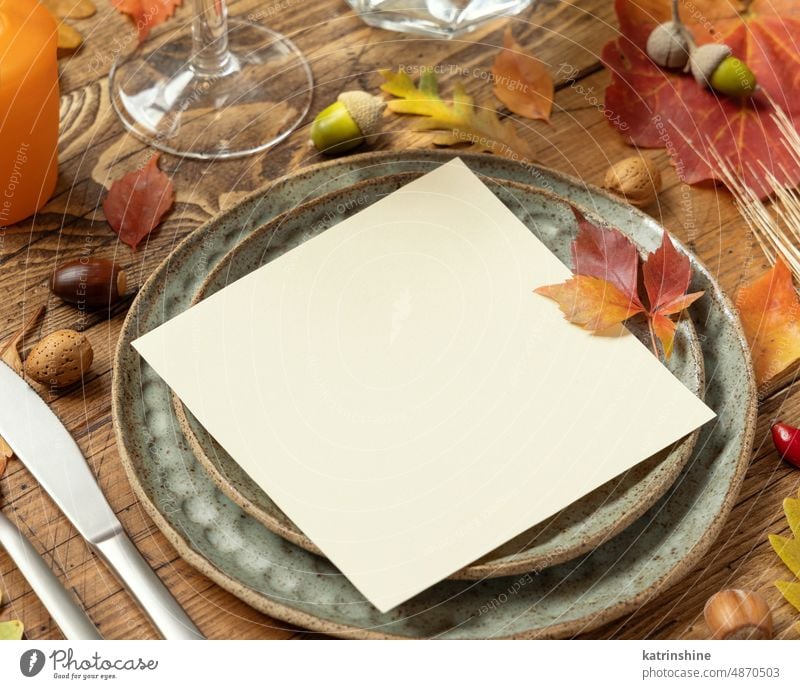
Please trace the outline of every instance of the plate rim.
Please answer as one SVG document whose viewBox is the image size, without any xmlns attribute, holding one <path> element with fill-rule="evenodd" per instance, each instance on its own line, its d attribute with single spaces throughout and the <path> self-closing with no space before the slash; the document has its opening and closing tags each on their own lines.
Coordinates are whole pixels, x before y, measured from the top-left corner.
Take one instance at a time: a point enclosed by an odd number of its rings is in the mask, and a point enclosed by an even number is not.
<svg viewBox="0 0 800 689">
<path fill-rule="evenodd" d="M 666 447 L 679 453 L 672 461 L 668 472 L 652 481 L 653 488 L 646 498 L 634 504 L 610 525 L 594 531 L 590 536 L 568 546 L 555 547 L 533 555 L 518 557 L 524 550 L 490 560 L 486 559 L 489 553 L 450 575 L 447 579 L 475 581 L 517 575 L 558 565 L 588 553 L 620 533 L 645 513 L 665 494 L 678 478 L 693 454 L 701 426 Z M 172 390 L 170 396 L 178 424 L 195 457 L 222 493 L 248 514 L 274 533 L 315 555 L 327 557 L 276 504 L 277 509 L 283 514 L 284 520 L 278 518 L 242 493 L 228 478 L 213 458 L 194 429 L 188 408 Z M 395 177 L 418 178 L 423 172 L 401 172 L 370 178 L 299 203 L 253 229 L 221 258 L 206 275 L 191 297 L 190 308 L 209 296 L 207 289 L 209 284 L 230 268 L 233 254 L 266 233 L 271 234 L 292 216 L 310 212 L 312 204 L 325 203 L 345 189 L 356 195 L 363 189 Z M 539 196 L 561 205 L 578 209 L 587 217 L 606 226 L 611 225 L 596 213 L 578 204 L 574 204 L 553 192 L 510 180 L 495 180 L 505 188 Z M 687 318 L 691 355 L 699 364 L 693 374 L 698 391 L 691 390 L 703 401 L 705 395 L 705 370 L 700 342 L 692 320 Z M 578 502 L 591 495 L 592 491 L 574 502 Z M 528 529 L 513 538 L 522 536 Z M 609 483 L 619 479 L 615 476 Z M 637 246 L 640 253 L 644 250 Z"/>
<path fill-rule="evenodd" d="M 231 216 L 242 205 L 267 194 L 271 188 L 301 174 L 312 173 L 339 165 L 340 160 L 330 160 L 287 173 L 240 199 L 231 207 L 211 218 L 187 235 L 154 269 L 140 289 L 126 316 L 115 348 L 112 389 L 112 416 L 117 447 L 121 462 L 133 490 L 142 506 L 181 557 L 214 582 L 260 612 L 309 630 L 348 638 L 371 639 L 397 639 L 420 638 L 385 633 L 374 629 L 364 629 L 307 613 L 268 597 L 237 581 L 193 549 L 187 539 L 168 522 L 149 497 L 134 466 L 119 422 L 122 392 L 118 367 L 126 346 L 128 331 L 135 331 L 138 321 L 136 317 L 138 301 L 177 253 L 186 249 L 187 245 L 211 223 Z M 554 638 L 565 636 L 577 628 L 586 633 L 631 611 L 656 595 L 694 568 L 718 536 L 738 496 L 751 456 L 756 427 L 757 398 L 750 352 L 740 321 L 731 301 L 704 263 L 695 256 L 699 268 L 718 291 L 721 306 L 730 320 L 748 373 L 746 383 L 747 404 L 742 446 L 736 466 L 719 510 L 710 521 L 702 535 L 679 562 L 647 588 L 599 611 L 542 628 L 531 629 L 492 638 Z M 409 161 L 445 161 L 457 156 L 470 160 L 499 160 L 503 162 L 515 162 L 488 154 L 412 149 L 408 151 L 375 151 L 346 157 L 347 162 L 369 166 L 370 162 L 382 163 L 393 157 L 410 156 Z M 609 192 L 565 173 L 543 166 L 526 164 L 533 169 L 539 169 L 568 184 L 619 203 L 620 199 Z M 652 217 L 631 206 L 629 212 L 645 221 L 653 221 Z M 675 246 L 684 253 L 688 253 L 680 241 Z"/>
</svg>

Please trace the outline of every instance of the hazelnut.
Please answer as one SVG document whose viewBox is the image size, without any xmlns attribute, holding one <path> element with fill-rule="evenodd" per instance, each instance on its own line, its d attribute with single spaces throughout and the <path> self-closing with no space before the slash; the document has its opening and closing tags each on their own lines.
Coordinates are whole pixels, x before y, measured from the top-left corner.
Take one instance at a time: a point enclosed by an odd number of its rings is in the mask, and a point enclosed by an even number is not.
<svg viewBox="0 0 800 689">
<path fill-rule="evenodd" d="M 730 589 L 715 593 L 707 602 L 704 609 L 705 619 L 714 639 L 733 639 L 737 640 L 754 639 L 760 640 L 773 638 L 773 627 L 771 611 L 763 597 L 754 591 Z"/>
<path fill-rule="evenodd" d="M 611 166 L 606 173 L 604 184 L 606 188 L 624 197 L 628 202 L 638 206 L 645 206 L 654 201 L 662 186 L 662 181 L 659 169 L 650 159 L 638 156 L 633 156 L 620 161 Z"/>
</svg>

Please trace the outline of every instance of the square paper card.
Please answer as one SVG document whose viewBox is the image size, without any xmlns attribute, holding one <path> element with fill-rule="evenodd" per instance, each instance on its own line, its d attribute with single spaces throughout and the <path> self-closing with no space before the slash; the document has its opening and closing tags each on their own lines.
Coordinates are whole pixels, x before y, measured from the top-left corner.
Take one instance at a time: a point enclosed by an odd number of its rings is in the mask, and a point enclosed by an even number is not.
<svg viewBox="0 0 800 689">
<path fill-rule="evenodd" d="M 712 419 L 714 413 L 681 384 L 633 335 L 595 336 L 565 321 L 555 303 L 532 292 L 535 287 L 568 279 L 570 272 L 459 159 L 451 161 L 242 278 L 133 343 L 203 425 L 293 521 L 380 611 L 387 611 L 463 567 Z"/>
</svg>

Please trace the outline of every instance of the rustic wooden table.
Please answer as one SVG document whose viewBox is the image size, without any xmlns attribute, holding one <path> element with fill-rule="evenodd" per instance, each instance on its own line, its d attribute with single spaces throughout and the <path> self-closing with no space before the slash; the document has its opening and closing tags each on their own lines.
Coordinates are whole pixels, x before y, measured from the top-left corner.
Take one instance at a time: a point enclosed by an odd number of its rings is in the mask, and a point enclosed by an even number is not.
<svg viewBox="0 0 800 689">
<path fill-rule="evenodd" d="M 99 0 L 95 17 L 73 22 L 87 38 L 79 53 L 61 60 L 61 119 L 60 172 L 57 190 L 38 218 L 0 231 L 0 341 L 5 341 L 42 302 L 48 313 L 23 348 L 27 350 L 38 336 L 60 328 L 85 328 L 97 357 L 84 387 L 49 399 L 83 449 L 115 511 L 147 560 L 208 637 L 220 639 L 313 637 L 260 614 L 208 580 L 179 558 L 134 497 L 118 457 L 111 417 L 112 353 L 126 313 L 120 312 L 110 319 L 82 320 L 78 312 L 49 295 L 46 281 L 57 263 L 89 253 L 114 259 L 125 265 L 138 285 L 178 242 L 199 225 L 275 177 L 321 159 L 307 144 L 310 117 L 344 90 L 378 91 L 378 68 L 436 64 L 453 67 L 442 80 L 445 93 L 459 77 L 478 98 L 494 104 L 488 72 L 503 35 L 504 21 L 455 42 L 421 39 L 366 27 L 342 0 L 235 0 L 229 4 L 233 17 L 259 13 L 273 28 L 290 36 L 308 56 L 317 81 L 311 115 L 291 138 L 266 154 L 229 162 L 198 162 L 162 155 L 161 168 L 174 179 L 176 206 L 143 250 L 133 254 L 108 228 L 99 205 L 111 180 L 139 166 L 153 153 L 124 131 L 109 105 L 107 75 L 114 58 L 136 44 L 133 27 L 104 0 Z M 781 388 L 762 403 L 753 458 L 739 500 L 719 538 L 696 569 L 629 616 L 587 635 L 593 638 L 704 639 L 708 634 L 701 614 L 705 600 L 718 589 L 733 587 L 761 590 L 773 608 L 779 637 L 797 639 L 796 614 L 771 584 L 788 574 L 768 547 L 767 533 L 788 533 L 781 506 L 782 498 L 798 492 L 800 473 L 780 461 L 769 439 L 769 425 L 776 416 L 795 422 L 800 418 L 800 385 Z M 522 122 L 541 163 L 599 184 L 609 163 L 632 153 L 603 119 L 602 95 L 609 78 L 598 59 L 602 45 L 617 33 L 612 0 L 539 0 L 535 8 L 512 20 L 517 40 L 562 75 L 578 71 L 574 84 L 559 77 L 552 124 Z M 73 589 L 106 638 L 155 638 L 141 612 L 18 461 L 12 460 L 0 484 L 2 510 L 20 526 L 66 585 Z M 687 187 L 677 179 L 664 151 L 648 152 L 664 173 L 665 190 L 649 211 L 702 258 L 730 294 L 744 281 L 768 267 L 725 192 Z M 61 639 L 60 632 L 9 558 L 0 551 L 0 587 L 7 593 L 0 619 L 20 618 L 30 639 Z M 376 148 L 423 148 L 430 145 L 429 135 L 410 133 L 407 120 L 391 118 Z M 172 21 L 188 21 L 191 8 L 184 7 Z"/>
</svg>

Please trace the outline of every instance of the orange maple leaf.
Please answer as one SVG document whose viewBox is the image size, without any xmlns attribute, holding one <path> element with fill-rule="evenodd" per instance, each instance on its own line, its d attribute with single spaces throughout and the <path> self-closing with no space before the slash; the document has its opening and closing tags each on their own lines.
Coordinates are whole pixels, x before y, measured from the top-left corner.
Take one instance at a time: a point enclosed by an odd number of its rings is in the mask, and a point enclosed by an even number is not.
<svg viewBox="0 0 800 689">
<path fill-rule="evenodd" d="M 611 283 L 603 279 L 584 275 L 575 275 L 564 283 L 539 287 L 533 291 L 557 302 L 568 321 L 592 331 L 602 331 L 620 323 L 638 313 L 642 312 L 643 308 Z"/>
<path fill-rule="evenodd" d="M 751 350 L 757 383 L 761 385 L 781 373 L 800 360 L 800 300 L 792 282 L 792 275 L 786 263 L 779 257 L 774 267 L 738 291 L 735 304 L 740 312 L 741 321 Z"/>
<path fill-rule="evenodd" d="M 182 4 L 182 0 L 110 0 L 115 8 L 121 12 L 130 16 L 137 29 L 139 43 L 147 39 L 152 28 L 162 23 L 174 14 L 176 8 Z"/>
<path fill-rule="evenodd" d="M 497 55 L 492 68 L 495 96 L 515 114 L 528 118 L 549 121 L 553 103 L 554 87 L 552 75 L 545 64 L 535 57 L 524 52 L 522 48 L 514 39 L 510 27 L 504 33 L 504 49 Z"/>
</svg>

